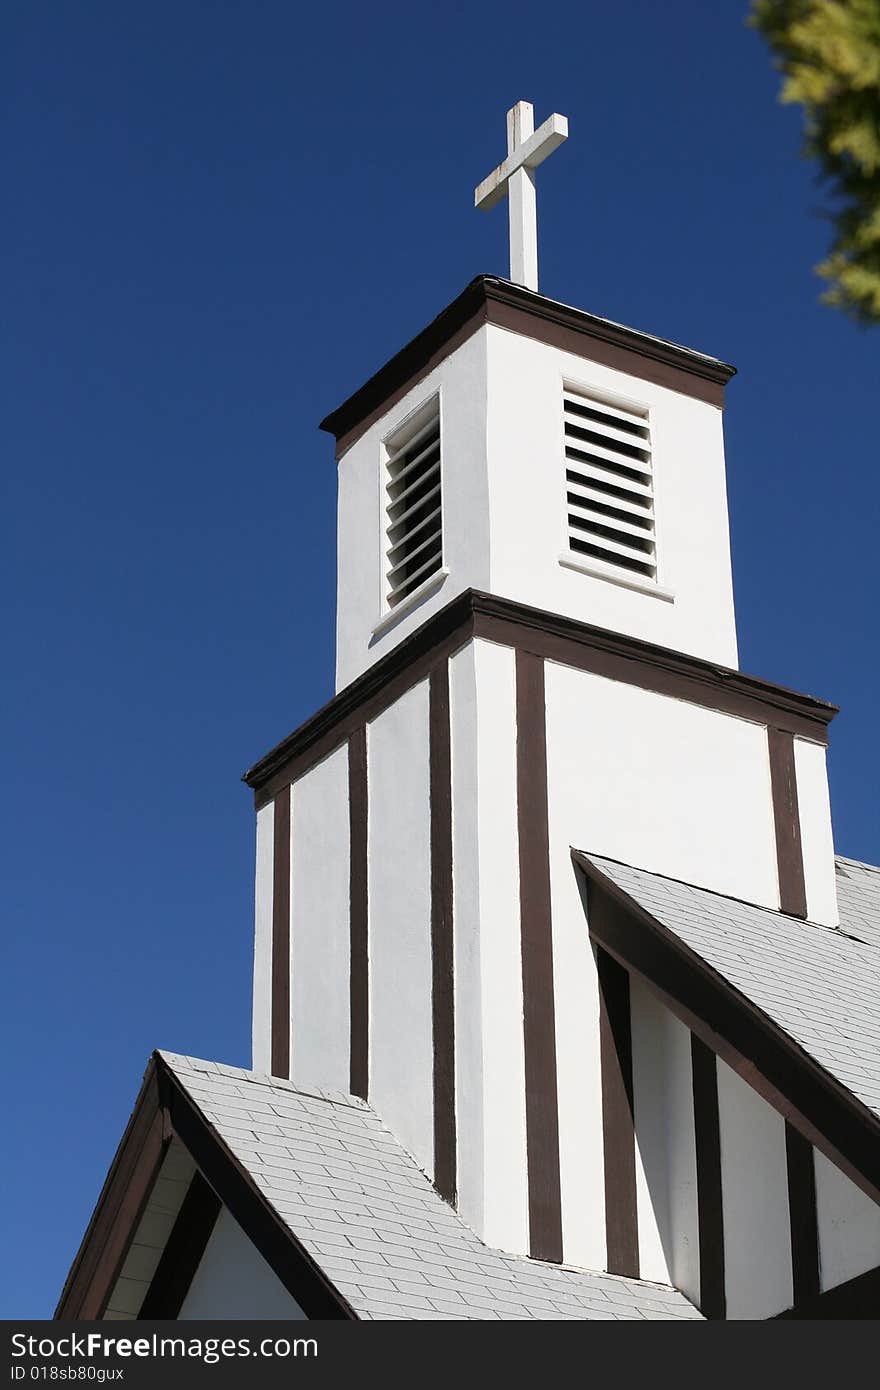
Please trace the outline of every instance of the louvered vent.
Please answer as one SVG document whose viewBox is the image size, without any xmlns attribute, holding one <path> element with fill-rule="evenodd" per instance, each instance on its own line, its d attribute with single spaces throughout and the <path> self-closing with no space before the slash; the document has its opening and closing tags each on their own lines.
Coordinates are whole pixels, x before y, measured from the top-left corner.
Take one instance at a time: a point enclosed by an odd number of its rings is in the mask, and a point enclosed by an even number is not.
<svg viewBox="0 0 880 1390">
<path fill-rule="evenodd" d="M 572 554 L 655 580 L 656 564 L 650 431 L 648 414 L 564 391 L 564 420 L 568 539 Z"/>
<path fill-rule="evenodd" d="M 427 416 L 422 412 L 416 422 L 389 442 L 386 481 L 387 509 L 386 549 L 387 601 L 392 608 L 442 567 L 441 457 L 439 404 L 434 401 Z"/>
</svg>

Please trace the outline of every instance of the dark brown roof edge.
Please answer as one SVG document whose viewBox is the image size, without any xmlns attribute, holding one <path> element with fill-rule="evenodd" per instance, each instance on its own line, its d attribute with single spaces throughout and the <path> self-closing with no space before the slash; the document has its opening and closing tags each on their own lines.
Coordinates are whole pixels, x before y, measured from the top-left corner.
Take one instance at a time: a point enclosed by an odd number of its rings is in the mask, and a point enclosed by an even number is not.
<svg viewBox="0 0 880 1390">
<path fill-rule="evenodd" d="M 622 349 L 721 388 L 735 375 L 736 368 L 720 360 L 551 299 L 495 276 L 481 275 L 474 278 L 461 294 L 345 401 L 321 421 L 320 428 L 334 435 L 338 441 L 355 437 L 359 426 L 426 372 L 425 368 L 459 343 L 454 340 L 467 326 L 471 332 L 488 320 L 509 323 L 501 310 L 516 311 L 520 325 L 529 317 L 546 327 L 551 324 L 563 332 L 578 334 L 617 350 Z"/>
<path fill-rule="evenodd" d="M 606 874 L 581 850 L 571 849 L 572 863 L 587 875 L 591 888 L 588 929 L 592 938 L 644 981 L 667 1007 L 873 1200 L 880 1201 L 880 1122 L 875 1114 L 817 1061 L 777 1023 L 674 932 Z"/>
<path fill-rule="evenodd" d="M 138 1097 L 61 1294 L 54 1316 L 55 1320 L 100 1319 L 137 1228 L 148 1195 L 172 1135 L 187 1149 L 202 1175 L 309 1318 L 357 1320 L 351 1305 L 292 1231 L 201 1110 L 160 1052 L 153 1052 Z M 162 1147 L 144 1160 L 144 1135 L 161 1135 Z M 126 1200 L 133 1183 L 145 1189 L 135 1202 Z"/>
<path fill-rule="evenodd" d="M 396 695 L 399 676 L 451 643 L 464 643 L 471 636 L 493 636 L 504 645 L 529 647 L 552 659 L 594 669 L 600 664 L 619 672 L 614 678 L 640 683 L 647 671 L 653 672 L 652 688 L 665 690 L 681 698 L 757 720 L 791 726 L 797 734 L 827 742 L 827 728 L 839 709 L 834 705 L 716 664 L 481 591 L 466 589 L 338 694 L 242 774 L 242 780 L 257 792 L 290 760 L 304 753 L 337 726 L 341 734 L 348 721 L 369 717 L 368 706 L 387 693 L 389 704 Z"/>
</svg>

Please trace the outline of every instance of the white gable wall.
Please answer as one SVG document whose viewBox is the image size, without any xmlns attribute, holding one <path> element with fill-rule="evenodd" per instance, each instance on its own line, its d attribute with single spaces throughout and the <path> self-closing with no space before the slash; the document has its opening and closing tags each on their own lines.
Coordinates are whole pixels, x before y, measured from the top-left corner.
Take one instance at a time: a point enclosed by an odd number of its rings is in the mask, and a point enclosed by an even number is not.
<svg viewBox="0 0 880 1390">
<path fill-rule="evenodd" d="M 717 1066 L 722 1175 L 722 1195 L 727 1315 L 730 1319 L 760 1318 L 774 1315 L 793 1305 L 793 1291 L 785 1129 L 785 1120 L 751 1087 L 719 1059 Z"/>
<path fill-rule="evenodd" d="M 672 1283 L 695 1302 L 700 1300 L 700 1277 L 697 1184 L 690 1033 L 636 977 L 630 977 L 630 991 L 640 1275 L 646 1279 Z"/>
<path fill-rule="evenodd" d="M 880 1265 L 880 1206 L 868 1197 L 822 1154 L 814 1150 L 814 1162 L 819 1242 L 821 1289 L 830 1289 Z"/>
<path fill-rule="evenodd" d="M 220 1210 L 215 1226 L 178 1315 L 178 1320 L 302 1320 L 305 1314 L 225 1207 Z"/>
<path fill-rule="evenodd" d="M 698 1187 L 690 1033 L 639 979 L 630 976 L 630 992 L 640 1276 L 671 1283 L 698 1303 L 700 1298 Z M 724 1282 L 728 1319 L 770 1318 L 792 1306 L 794 1294 L 785 1120 L 781 1115 L 721 1059 L 716 1059 L 724 1253 Z M 880 1208 L 825 1156 L 813 1148 L 820 1287 L 826 1291 L 880 1266 Z"/>
</svg>

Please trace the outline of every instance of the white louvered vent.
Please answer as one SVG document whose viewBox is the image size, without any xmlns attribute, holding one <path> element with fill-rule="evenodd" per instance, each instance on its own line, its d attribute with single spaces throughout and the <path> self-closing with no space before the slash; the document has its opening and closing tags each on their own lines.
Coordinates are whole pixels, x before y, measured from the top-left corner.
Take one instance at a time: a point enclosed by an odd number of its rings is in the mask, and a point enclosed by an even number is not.
<svg viewBox="0 0 880 1390">
<path fill-rule="evenodd" d="M 648 414 L 564 390 L 565 465 L 568 543 L 571 554 L 656 581 L 656 564 L 651 444 Z"/>
<path fill-rule="evenodd" d="M 439 402 L 435 401 L 387 443 L 386 488 L 386 558 L 387 602 L 393 608 L 442 567 L 441 459 Z"/>
</svg>

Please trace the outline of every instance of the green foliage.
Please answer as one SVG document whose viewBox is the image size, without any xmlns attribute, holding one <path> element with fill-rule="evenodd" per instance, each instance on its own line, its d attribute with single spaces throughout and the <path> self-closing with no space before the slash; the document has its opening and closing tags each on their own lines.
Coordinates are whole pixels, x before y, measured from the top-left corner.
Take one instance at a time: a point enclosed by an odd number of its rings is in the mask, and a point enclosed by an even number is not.
<svg viewBox="0 0 880 1390">
<path fill-rule="evenodd" d="M 832 220 L 835 234 L 828 257 L 816 269 L 831 285 L 823 298 L 862 323 L 880 323 L 880 0 L 753 0 L 750 22 L 764 35 L 784 76 L 781 100 L 803 105 L 806 125 L 805 154 L 818 160 L 824 175 L 831 181 L 835 204 Z"/>
</svg>

